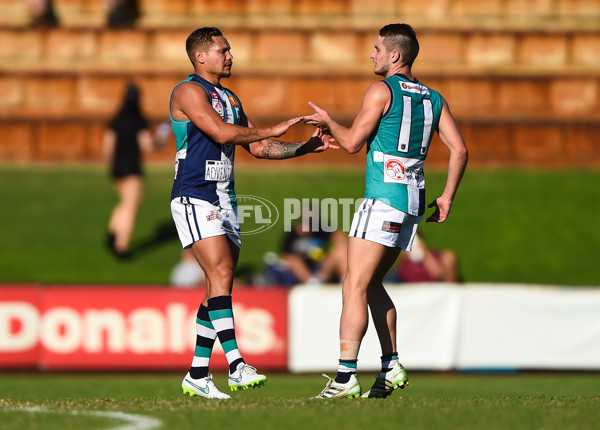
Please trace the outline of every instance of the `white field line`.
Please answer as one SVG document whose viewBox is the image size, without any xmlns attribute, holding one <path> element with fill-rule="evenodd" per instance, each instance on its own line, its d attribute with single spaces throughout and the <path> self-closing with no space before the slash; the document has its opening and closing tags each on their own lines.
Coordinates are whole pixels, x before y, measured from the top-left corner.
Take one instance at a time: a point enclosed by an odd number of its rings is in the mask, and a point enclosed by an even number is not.
<svg viewBox="0 0 600 430">
<path fill-rule="evenodd" d="M 3 410 L 12 411 L 20 411 L 36 413 L 47 413 L 89 416 L 117 419 L 125 422 L 126 424 L 115 427 L 108 428 L 105 430 L 149 430 L 161 428 L 162 423 L 159 419 L 143 415 L 120 412 L 100 411 L 71 410 L 49 409 L 38 407 L 24 407 L 22 408 L 3 408 Z"/>
</svg>

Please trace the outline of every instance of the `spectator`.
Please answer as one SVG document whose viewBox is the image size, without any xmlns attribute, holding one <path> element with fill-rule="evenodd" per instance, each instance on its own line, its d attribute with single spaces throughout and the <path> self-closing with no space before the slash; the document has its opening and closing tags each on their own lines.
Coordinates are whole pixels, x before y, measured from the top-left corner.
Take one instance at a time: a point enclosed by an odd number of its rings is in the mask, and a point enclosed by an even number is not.
<svg viewBox="0 0 600 430">
<path fill-rule="evenodd" d="M 28 10 L 31 20 L 31 25 L 37 27 L 54 27 L 58 26 L 58 20 L 54 11 L 53 2 L 52 0 L 23 0 Z"/>
<path fill-rule="evenodd" d="M 109 27 L 133 27 L 140 15 L 140 13 L 137 0 L 105 0 L 105 4 L 108 10 L 107 23 Z"/>
<path fill-rule="evenodd" d="M 417 235 L 414 240 L 412 250 L 401 254 L 399 262 L 397 266 L 397 271 L 401 282 L 413 283 L 422 282 L 459 282 L 459 275 L 458 264 L 456 255 L 453 251 L 448 249 L 440 250 L 428 248 L 423 238 Z"/>
<path fill-rule="evenodd" d="M 344 277 L 346 272 L 346 260 L 347 238 L 341 231 L 326 232 L 321 229 L 313 230 L 311 224 L 298 221 L 290 232 L 286 233 L 283 241 L 281 258 L 275 258 L 270 254 L 266 262 L 267 269 L 266 278 L 270 281 L 289 286 L 302 283 L 316 285 L 329 282 L 341 281 Z"/>
<path fill-rule="evenodd" d="M 126 90 L 123 102 L 117 114 L 110 122 L 103 136 L 103 148 L 105 156 L 110 161 L 111 171 L 119 197 L 119 203 L 114 207 L 109 221 L 107 242 L 110 250 L 119 258 L 125 259 L 130 257 L 129 243 L 134 227 L 138 209 L 143 194 L 142 165 L 142 154 L 150 151 L 152 147 L 152 136 L 149 130 L 147 121 L 141 113 L 139 99 L 139 89 L 131 84 Z"/>
<path fill-rule="evenodd" d="M 191 249 L 182 249 L 180 261 L 173 268 L 170 275 L 170 283 L 173 287 L 182 288 L 192 288 L 206 284 L 206 278 L 204 273 L 197 261 Z"/>
</svg>

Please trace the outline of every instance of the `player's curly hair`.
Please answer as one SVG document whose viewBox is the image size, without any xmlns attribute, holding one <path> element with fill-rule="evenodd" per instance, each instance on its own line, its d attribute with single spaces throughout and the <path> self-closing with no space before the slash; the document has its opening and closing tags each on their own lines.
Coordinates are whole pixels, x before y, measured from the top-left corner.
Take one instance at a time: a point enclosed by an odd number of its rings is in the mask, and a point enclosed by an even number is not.
<svg viewBox="0 0 600 430">
<path fill-rule="evenodd" d="M 189 58 L 193 65 L 195 65 L 194 58 L 195 52 L 199 50 L 203 51 L 207 51 L 214 43 L 212 39 L 214 37 L 223 36 L 221 30 L 215 27 L 203 27 L 195 30 L 189 35 L 186 41 L 186 50 Z"/>
<path fill-rule="evenodd" d="M 387 50 L 397 50 L 402 54 L 403 65 L 412 66 L 419 52 L 419 44 L 414 30 L 410 25 L 403 23 L 398 23 L 394 24 L 389 24 L 381 28 L 379 34 L 383 39 L 383 44 Z"/>
</svg>

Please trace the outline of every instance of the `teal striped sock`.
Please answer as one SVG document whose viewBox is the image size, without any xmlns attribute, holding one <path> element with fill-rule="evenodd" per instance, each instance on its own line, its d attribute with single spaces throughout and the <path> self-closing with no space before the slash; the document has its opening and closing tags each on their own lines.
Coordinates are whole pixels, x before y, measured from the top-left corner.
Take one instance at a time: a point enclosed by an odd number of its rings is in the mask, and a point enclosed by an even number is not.
<svg viewBox="0 0 600 430">
<path fill-rule="evenodd" d="M 197 379 L 207 377 L 209 373 L 209 364 L 212 351 L 217 334 L 209 317 L 208 308 L 202 304 L 198 311 L 196 321 L 196 345 L 192 364 L 189 373 L 192 378 Z"/>
<path fill-rule="evenodd" d="M 235 334 L 234 321 L 231 296 L 218 296 L 208 300 L 208 312 L 212 323 L 216 331 L 217 335 L 225 353 L 230 369 L 230 374 L 234 373 L 238 364 L 244 361 L 238 347 Z"/>
</svg>

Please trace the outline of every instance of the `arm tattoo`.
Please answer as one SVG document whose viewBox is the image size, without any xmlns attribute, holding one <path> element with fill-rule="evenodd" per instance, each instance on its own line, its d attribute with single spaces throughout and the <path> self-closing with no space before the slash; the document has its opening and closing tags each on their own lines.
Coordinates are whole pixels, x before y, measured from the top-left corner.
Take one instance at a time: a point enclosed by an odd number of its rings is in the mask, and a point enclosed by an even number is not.
<svg viewBox="0 0 600 430">
<path fill-rule="evenodd" d="M 267 139 L 267 143 L 264 147 L 262 151 L 262 157 L 269 159 L 284 159 L 291 158 L 296 156 L 301 155 L 301 151 L 297 150 L 304 145 L 304 142 L 298 142 L 292 143 L 284 142 L 274 139 Z"/>
</svg>

